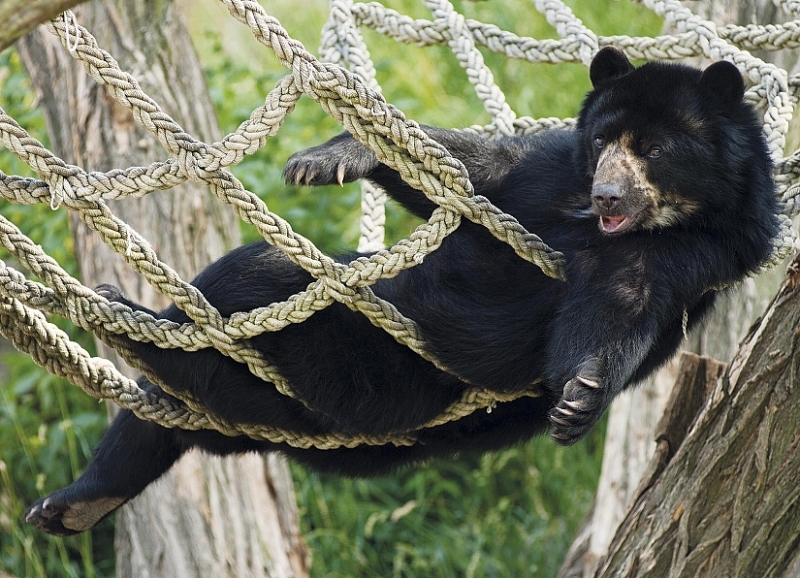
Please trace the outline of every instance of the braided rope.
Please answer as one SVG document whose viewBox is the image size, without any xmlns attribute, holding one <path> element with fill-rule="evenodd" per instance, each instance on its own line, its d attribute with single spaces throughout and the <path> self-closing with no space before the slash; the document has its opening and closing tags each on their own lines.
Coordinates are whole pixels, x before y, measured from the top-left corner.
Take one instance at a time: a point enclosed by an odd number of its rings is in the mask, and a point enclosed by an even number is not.
<svg viewBox="0 0 800 578">
<path fill-rule="evenodd" d="M 425 5 L 432 10 L 435 24 L 441 23 L 449 33 L 449 45 L 467 74 L 469 81 L 474 87 L 477 95 L 484 104 L 485 110 L 490 114 L 497 129 L 501 134 L 508 135 L 513 134 L 513 125 L 516 115 L 507 103 L 504 95 L 500 89 L 495 83 L 490 69 L 485 65 L 483 57 L 477 48 L 474 40 L 468 32 L 465 18 L 456 12 L 452 4 L 447 0 L 425 0 Z"/>
<path fill-rule="evenodd" d="M 459 226 L 462 216 L 480 224 L 550 276 L 563 278 L 563 257 L 483 197 L 475 196 L 463 165 L 383 99 L 360 27 L 365 26 L 400 42 L 421 45 L 450 45 L 492 119 L 490 124 L 467 129 L 491 137 L 512 134 L 530 134 L 550 128 L 572 126 L 573 120 L 516 118 L 477 48 L 532 62 L 589 62 L 600 46 L 615 45 L 637 59 L 679 59 L 694 56 L 731 60 L 754 85 L 745 96 L 764 109 L 764 130 L 776 167 L 776 181 L 785 207 L 774 257 L 776 261 L 794 248 L 797 239 L 789 219 L 800 212 L 800 150 L 784 157 L 785 137 L 800 85 L 800 75 L 789 78 L 786 72 L 751 55 L 748 50 L 776 50 L 800 47 L 800 19 L 782 24 L 721 26 L 700 18 L 676 0 L 643 0 L 644 5 L 669 21 L 679 33 L 651 38 L 594 35 L 560 0 L 535 0 L 535 4 L 562 38 L 541 40 L 522 37 L 459 15 L 448 0 L 425 0 L 432 20 L 412 19 L 376 3 L 331 0 L 330 18 L 322 33 L 323 60 L 349 66 L 351 71 L 315 59 L 254 1 L 220 0 L 290 71 L 236 131 L 211 144 L 196 140 L 171 119 L 74 19 L 58 19 L 46 24 L 95 81 L 103 85 L 171 155 L 148 166 L 89 173 L 56 157 L 0 109 L 0 141 L 38 174 L 39 180 L 0 174 L 0 197 L 14 203 L 45 203 L 73 211 L 153 286 L 188 314 L 193 323 L 177 324 L 105 300 L 68 274 L 6 218 L 0 216 L 0 243 L 44 283 L 27 280 L 23 274 L 0 262 L 0 331 L 52 373 L 65 376 L 95 397 L 112 398 L 141 417 L 172 428 L 207 429 L 302 447 L 352 447 L 362 444 L 414 444 L 419 432 L 398 432 L 381 436 L 286 431 L 267 427 L 227 423 L 205 412 L 196 400 L 180 395 L 180 402 L 157 398 L 117 372 L 107 361 L 91 357 L 44 317 L 43 312 L 66 317 L 79 326 L 94 331 L 145 372 L 149 372 L 117 336 L 190 350 L 213 347 L 249 367 L 252 372 L 291 397 L 291 385 L 245 341 L 265 331 L 276 331 L 305 319 L 335 302 L 343 303 L 445 371 L 445 367 L 427 352 L 416 324 L 372 292 L 369 285 L 418 264 Z M 226 170 L 265 145 L 305 92 L 390 167 L 439 205 L 430 220 L 394 246 L 383 249 L 384 193 L 370 186 L 363 189 L 360 251 L 377 251 L 347 264 L 335 263 L 276 214 Z M 109 210 L 105 200 L 138 197 L 177 185 L 187 179 L 204 180 L 219 199 L 233 207 L 242 220 L 253 224 L 263 237 L 316 279 L 308 288 L 284 301 L 223 318 L 200 292 L 159 259 L 146 240 Z M 508 397 L 474 386 L 440 416 L 419 429 L 434 427 L 512 399 L 538 394 L 535 386 Z M 790 0 L 780 4 L 791 18 L 800 17 L 800 3 Z"/>
<path fill-rule="evenodd" d="M 345 67 L 365 81 L 370 88 L 380 94 L 381 89 L 376 79 L 376 73 L 370 55 L 359 28 L 355 23 L 352 13 L 353 0 L 330 0 L 330 17 L 322 29 L 321 60 Z M 361 194 L 362 192 L 360 226 L 361 234 L 358 245 L 358 252 L 369 252 L 378 251 L 384 248 L 385 220 L 385 193 L 369 181 L 361 181 Z"/>
</svg>

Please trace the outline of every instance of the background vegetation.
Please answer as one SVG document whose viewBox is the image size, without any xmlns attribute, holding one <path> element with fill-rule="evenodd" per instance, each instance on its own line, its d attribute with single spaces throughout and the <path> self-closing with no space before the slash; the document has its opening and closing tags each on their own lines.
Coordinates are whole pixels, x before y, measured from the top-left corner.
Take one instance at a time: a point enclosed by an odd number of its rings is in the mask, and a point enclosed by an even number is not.
<svg viewBox="0 0 800 578">
<path fill-rule="evenodd" d="M 304 534 L 313 553 L 313 576 L 325 577 L 390 576 L 553 576 L 592 499 L 602 455 L 603 426 L 578 445 L 564 450 L 544 438 L 492 455 L 429 463 L 426 467 L 375 480 L 343 480 L 293 467 Z M 34 532 L 20 520 L 26 506 L 40 496 L 69 483 L 83 469 L 107 422 L 104 407 L 71 385 L 40 370 L 19 353 L 4 355 L 0 387 L 0 570 L 18 576 L 114 576 L 113 530 L 110 521 L 79 537 L 56 539 Z M 287 218 L 297 230 L 331 253 L 355 246 L 358 235 L 359 193 L 356 186 L 313 189 L 283 186 L 280 175 L 283 163 L 292 152 L 322 142 L 341 129 L 312 102 L 304 98 L 276 137 L 233 170 L 249 189 L 261 195 L 272 209 Z M 450 49 L 401 46 L 366 29 L 365 33 L 385 97 L 418 122 L 448 127 L 487 123 L 488 118 Z M 222 14 L 214 2 L 190 2 L 189 24 L 206 68 L 208 84 L 224 131 L 230 132 L 251 113 L 285 72 L 268 50 L 256 46 L 241 26 Z M 519 115 L 573 117 L 589 84 L 584 67 L 577 65 L 534 65 L 484 53 L 511 106 Z M 659 19 L 640 6 L 626 1 L 575 0 L 567 4 L 598 34 L 655 35 L 662 25 Z M 42 206 L 22 207 L 0 202 L 0 210 L 63 264 L 74 264 L 65 211 Z M 497 24 L 500 28 L 536 38 L 557 36 L 529 1 L 493 0 L 486 2 L 456 2 L 456 8 L 468 17 Z M 46 142 L 46 131 L 15 53 L 0 53 L 0 105 L 36 137 Z M 315 52 L 327 11 L 327 1 L 304 2 L 302 12 L 293 1 L 261 0 L 267 12 L 277 17 L 292 35 Z M 404 236 L 416 223 L 401 210 L 390 205 L 387 226 L 389 242 Z M 431 16 L 417 0 L 390 0 L 386 5 L 416 17 Z M 5 151 L 1 151 L 0 170 L 9 174 L 30 174 L 29 168 Z M 91 350 L 91 338 L 65 323 L 62 327 Z M 255 231 L 245 229 L 246 240 L 254 240 Z"/>
</svg>

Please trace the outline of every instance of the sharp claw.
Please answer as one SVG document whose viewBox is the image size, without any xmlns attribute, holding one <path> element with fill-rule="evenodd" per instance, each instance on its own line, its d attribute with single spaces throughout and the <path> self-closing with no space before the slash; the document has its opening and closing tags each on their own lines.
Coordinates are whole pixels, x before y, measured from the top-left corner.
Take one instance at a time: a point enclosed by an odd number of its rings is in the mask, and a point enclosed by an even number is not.
<svg viewBox="0 0 800 578">
<path fill-rule="evenodd" d="M 562 399 L 561 403 L 567 406 L 571 410 L 574 412 L 582 412 L 583 404 L 577 401 L 573 401 Z M 566 411 L 562 409 L 564 408 L 557 407 L 563 411 Z"/>
<path fill-rule="evenodd" d="M 302 180 L 304 176 L 306 171 L 306 166 L 302 166 L 297 169 L 294 180 L 295 181 L 295 185 L 300 185 L 302 184 Z"/>
<path fill-rule="evenodd" d="M 602 385 L 596 381 L 577 375 L 576 379 L 586 386 L 595 389 L 602 389 Z"/>
<path fill-rule="evenodd" d="M 554 410 L 559 412 L 563 415 L 567 416 L 571 416 L 574 415 L 575 411 L 574 410 L 571 406 L 567 408 L 562 407 L 559 405 L 554 408 Z M 562 400 L 561 404 L 562 403 L 566 404 L 568 402 L 566 402 Z"/>
<path fill-rule="evenodd" d="M 308 186 L 312 184 L 314 179 L 317 175 L 317 170 L 313 166 L 306 172 L 305 177 L 305 182 Z"/>
<path fill-rule="evenodd" d="M 567 421 L 559 417 L 552 414 L 549 416 L 551 421 L 559 425 L 566 427 L 569 427 L 573 424 L 571 424 Z"/>
<path fill-rule="evenodd" d="M 342 164 L 340 164 L 337 169 L 337 171 L 336 178 L 339 185 L 339 186 L 343 186 L 345 175 L 345 166 Z"/>
<path fill-rule="evenodd" d="M 566 442 L 571 441 L 572 438 L 568 434 L 556 432 L 551 432 L 550 435 L 552 438 L 558 441 Z"/>
</svg>

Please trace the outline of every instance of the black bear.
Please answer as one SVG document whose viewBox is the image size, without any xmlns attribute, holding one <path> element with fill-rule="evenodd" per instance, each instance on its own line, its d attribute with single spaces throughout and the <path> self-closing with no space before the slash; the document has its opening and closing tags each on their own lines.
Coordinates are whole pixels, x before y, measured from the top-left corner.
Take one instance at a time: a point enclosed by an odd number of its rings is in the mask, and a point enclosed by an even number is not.
<svg viewBox="0 0 800 578">
<path fill-rule="evenodd" d="M 553 130 L 533 136 L 488 140 L 463 132 L 430 128 L 424 129 L 466 165 L 477 194 L 485 196 L 566 257 L 566 282 L 552 280 L 478 225 L 465 221 L 420 265 L 374 285 L 374 291 L 418 323 L 432 354 L 465 380 L 499 392 L 517 391 L 539 381 L 546 395 L 522 398 L 422 432 L 414 446 L 383 445 L 331 450 L 301 449 L 206 431 L 171 430 L 138 419 L 125 410 L 115 419 L 84 474 L 74 483 L 31 506 L 26 520 L 45 531 L 62 536 L 86 530 L 159 477 L 190 447 L 199 447 L 215 454 L 277 450 L 315 468 L 350 475 L 376 475 L 429 457 L 496 450 L 550 429 L 554 440 L 568 445 L 583 437 L 620 391 L 644 378 L 676 352 L 685 330 L 706 316 L 718 292 L 756 270 L 770 255 L 778 228 L 771 162 L 756 113 L 743 101 L 744 81 L 734 65 L 721 61 L 701 70 L 673 63 L 649 63 L 635 69 L 621 51 L 608 47 L 597 54 L 589 69 L 593 88 L 584 101 L 575 130 Z M 269 425 L 314 434 L 329 432 L 380 434 L 411 431 L 437 416 L 469 387 L 459 378 L 440 370 L 343 305 L 335 304 L 301 323 L 251 339 L 251 344 L 276 366 L 303 402 L 286 397 L 250 373 L 247 368 L 212 349 L 188 352 L 130 341 L 133 351 L 174 391 L 188 391 L 214 414 L 232 422 Z M 288 298 L 311 283 L 311 276 L 265 242 L 236 249 L 201 273 L 193 283 L 225 316 Z M 370 151 L 345 134 L 290 158 L 285 168 L 286 181 L 312 185 L 364 178 L 374 181 L 411 212 L 428 218 L 435 205 L 380 163 Z M 181 323 L 190 320 L 173 305 L 159 315 Z M 100 290 L 109 297 L 143 310 L 108 285 Z M 158 389 L 145 378 L 139 378 L 144 389 Z"/>
</svg>

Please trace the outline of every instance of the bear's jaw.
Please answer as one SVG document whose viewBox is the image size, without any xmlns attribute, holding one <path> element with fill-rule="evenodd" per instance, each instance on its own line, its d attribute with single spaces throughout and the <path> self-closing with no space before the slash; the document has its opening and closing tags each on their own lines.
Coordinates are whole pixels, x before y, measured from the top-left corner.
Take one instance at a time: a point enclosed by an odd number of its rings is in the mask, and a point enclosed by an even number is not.
<svg viewBox="0 0 800 578">
<path fill-rule="evenodd" d="M 636 220 L 636 215 L 619 215 L 609 216 L 601 215 L 599 221 L 600 229 L 607 234 L 619 234 L 630 228 Z"/>
</svg>

